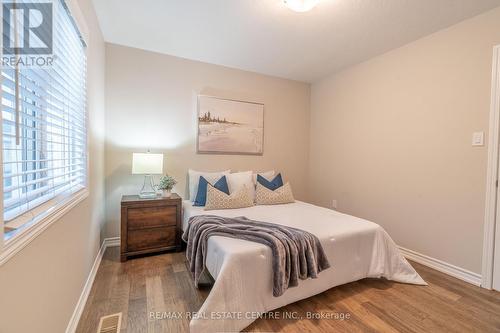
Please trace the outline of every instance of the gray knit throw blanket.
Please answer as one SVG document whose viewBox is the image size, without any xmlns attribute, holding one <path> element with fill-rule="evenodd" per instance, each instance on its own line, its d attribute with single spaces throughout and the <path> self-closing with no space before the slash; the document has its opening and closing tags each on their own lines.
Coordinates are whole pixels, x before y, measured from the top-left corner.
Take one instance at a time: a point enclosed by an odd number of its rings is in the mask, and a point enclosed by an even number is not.
<svg viewBox="0 0 500 333">
<path fill-rule="evenodd" d="M 200 278 L 205 268 L 205 263 L 207 252 L 207 241 L 210 236 L 221 236 L 235 238 L 259 243 L 269 246 L 272 251 L 273 285 L 273 296 L 277 297 L 282 295 L 290 287 L 298 286 L 298 279 L 316 278 L 321 271 L 331 267 L 318 238 L 310 233 L 296 228 L 275 224 L 250 220 L 245 217 L 229 218 L 210 215 L 192 216 L 182 237 L 187 244 L 186 255 L 190 265 L 190 270 L 197 286 Z"/>
</svg>

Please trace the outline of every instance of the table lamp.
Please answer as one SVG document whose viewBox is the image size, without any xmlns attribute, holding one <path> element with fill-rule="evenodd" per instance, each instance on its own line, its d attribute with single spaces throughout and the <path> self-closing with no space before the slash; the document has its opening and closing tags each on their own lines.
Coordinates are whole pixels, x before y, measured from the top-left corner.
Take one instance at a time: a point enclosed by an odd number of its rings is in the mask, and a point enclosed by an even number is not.
<svg viewBox="0 0 500 333">
<path fill-rule="evenodd" d="M 154 188 L 153 177 L 154 174 L 163 174 L 163 154 L 143 153 L 133 153 L 132 170 L 132 174 L 137 175 L 145 175 L 144 180 L 144 184 L 138 197 L 146 199 L 156 197 L 156 192 Z"/>
</svg>

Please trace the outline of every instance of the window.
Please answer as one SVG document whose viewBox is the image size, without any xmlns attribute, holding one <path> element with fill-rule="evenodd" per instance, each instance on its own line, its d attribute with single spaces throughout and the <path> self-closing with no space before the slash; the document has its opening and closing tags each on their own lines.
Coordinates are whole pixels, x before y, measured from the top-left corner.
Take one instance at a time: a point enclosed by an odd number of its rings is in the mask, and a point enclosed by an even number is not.
<svg viewBox="0 0 500 333">
<path fill-rule="evenodd" d="M 51 24 L 50 31 L 52 54 L 48 56 L 36 51 L 29 56 L 42 57 L 47 61 L 41 66 L 25 61 L 3 64 L 1 72 L 2 76 L 2 129 L 3 207 L 4 233 L 7 240 L 13 237 L 34 224 L 56 208 L 71 199 L 75 193 L 85 188 L 87 179 L 86 80 L 86 62 L 85 45 L 64 0 L 53 0 L 51 10 Z M 18 24 L 10 24 L 10 31 L 3 34 L 14 34 L 16 42 L 25 38 L 25 29 L 21 28 L 27 18 L 22 6 L 10 14 L 10 20 Z M 29 60 L 17 49 L 14 55 L 17 60 Z M 6 18 L 4 9 L 4 28 Z M 53 61 L 47 62 L 51 55 Z M 27 3 L 19 0 L 16 3 Z"/>
</svg>

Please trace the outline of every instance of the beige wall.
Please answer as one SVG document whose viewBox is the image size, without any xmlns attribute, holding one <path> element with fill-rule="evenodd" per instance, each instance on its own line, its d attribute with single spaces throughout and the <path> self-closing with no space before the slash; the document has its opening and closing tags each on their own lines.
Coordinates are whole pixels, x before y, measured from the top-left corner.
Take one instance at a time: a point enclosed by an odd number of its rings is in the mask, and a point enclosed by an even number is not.
<svg viewBox="0 0 500 333">
<path fill-rule="evenodd" d="M 473 131 L 488 131 L 492 54 L 493 46 L 500 43 L 500 8 L 489 12 L 417 41 L 329 77 L 313 85 L 311 94 L 310 197 L 314 203 L 330 207 L 332 199 L 337 199 L 340 211 L 372 220 L 382 225 L 399 245 L 445 261 L 477 273 L 481 271 L 487 147 L 471 147 L 471 140 Z"/>
<path fill-rule="evenodd" d="M 78 0 L 90 31 L 88 51 L 88 93 L 90 160 L 90 196 L 59 220 L 52 225 L 20 252 L 0 267 L 0 333 L 21 332 L 30 332 L 45 333 L 64 332 L 74 310 L 99 248 L 104 209 L 104 188 L 103 184 L 104 170 L 104 142 L 103 138 L 104 124 L 104 44 L 94 11 L 90 0 Z"/>
<path fill-rule="evenodd" d="M 154 152 L 163 152 L 165 156 L 165 171 L 174 176 L 180 183 L 174 189 L 182 195 L 186 192 L 186 179 L 187 169 L 216 170 L 230 168 L 235 171 L 252 169 L 259 171 L 270 169 L 280 170 L 289 179 L 298 198 L 305 198 L 308 154 L 310 86 L 306 84 L 208 64 L 106 43 L 106 180 L 107 202 L 107 236 L 119 236 L 119 206 L 121 195 L 138 193 L 142 184 L 142 176 L 131 176 L 131 152 L 142 152 L 150 148 Z M 198 93 L 236 99 L 265 103 L 265 139 L 263 156 L 196 155 L 197 107 L 196 100 Z"/>
</svg>

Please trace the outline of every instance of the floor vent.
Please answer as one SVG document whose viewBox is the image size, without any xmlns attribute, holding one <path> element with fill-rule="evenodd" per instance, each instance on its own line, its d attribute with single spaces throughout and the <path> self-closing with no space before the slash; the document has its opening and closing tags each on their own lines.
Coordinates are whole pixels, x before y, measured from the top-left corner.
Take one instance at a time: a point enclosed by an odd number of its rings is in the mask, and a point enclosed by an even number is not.
<svg viewBox="0 0 500 333">
<path fill-rule="evenodd" d="M 121 325 L 122 313 L 117 313 L 112 315 L 101 317 L 97 333 L 119 333 L 120 331 Z"/>
</svg>

